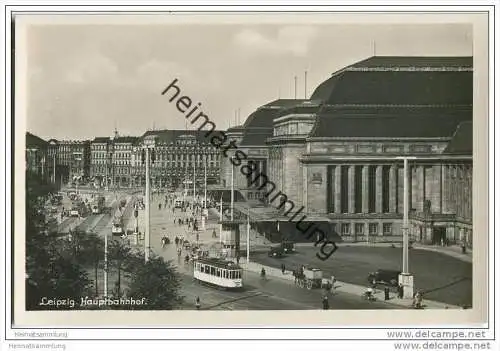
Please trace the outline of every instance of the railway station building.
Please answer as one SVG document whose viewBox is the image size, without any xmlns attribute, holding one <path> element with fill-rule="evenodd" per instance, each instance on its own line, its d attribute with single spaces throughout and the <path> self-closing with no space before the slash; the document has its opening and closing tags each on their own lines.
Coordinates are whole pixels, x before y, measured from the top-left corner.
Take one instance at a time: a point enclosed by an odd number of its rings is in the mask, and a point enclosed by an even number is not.
<svg viewBox="0 0 500 351">
<path fill-rule="evenodd" d="M 403 156 L 415 157 L 409 161 L 410 231 L 411 240 L 427 244 L 472 244 L 472 127 L 473 57 L 397 57 L 375 56 L 336 71 L 316 88 L 308 100 L 276 100 L 259 108 L 249 116 L 243 125 L 227 131 L 228 136 L 237 141 L 238 148 L 248 155 L 248 162 L 257 164 L 256 169 L 267 176 L 256 181 L 245 176 L 236 167 L 233 171 L 235 187 L 247 196 L 248 203 L 256 199 L 270 207 L 282 207 L 266 216 L 256 214 L 257 210 L 245 205 L 240 210 L 250 213 L 255 221 L 264 221 L 282 217 L 284 209 L 303 207 L 303 213 L 310 218 L 328 222 L 344 241 L 360 241 L 377 242 L 401 240 L 403 211 Z M 221 182 L 229 187 L 231 182 L 231 168 L 230 159 L 222 160 Z"/>
</svg>

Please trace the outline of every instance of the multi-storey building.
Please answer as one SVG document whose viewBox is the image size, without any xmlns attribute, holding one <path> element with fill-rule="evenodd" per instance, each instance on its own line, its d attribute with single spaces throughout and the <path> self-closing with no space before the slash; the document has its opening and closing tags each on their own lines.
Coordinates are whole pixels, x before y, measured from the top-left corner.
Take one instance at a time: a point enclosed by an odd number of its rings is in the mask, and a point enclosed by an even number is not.
<svg viewBox="0 0 500 351">
<path fill-rule="evenodd" d="M 58 142 L 57 164 L 60 165 L 63 172 L 63 182 L 70 182 L 78 179 L 85 181 L 90 176 L 90 141 L 84 140 L 85 141 L 63 140 Z"/>
<path fill-rule="evenodd" d="M 112 151 L 112 174 L 113 176 L 112 183 L 119 187 L 128 187 L 132 185 L 131 177 L 132 151 L 139 138 L 138 137 L 124 136 L 114 138 L 111 145 Z"/>
<path fill-rule="evenodd" d="M 249 116 L 242 128 L 227 131 L 238 141 L 239 148 L 248 154 L 249 162 L 258 162 L 262 173 L 269 179 L 262 178 L 252 184 L 252 180 L 237 171 L 235 182 L 239 188 L 249 190 L 256 186 L 267 192 L 274 191 L 269 198 L 275 198 L 275 206 L 283 202 L 286 209 L 303 207 L 303 213 L 310 218 L 329 221 L 338 233 L 347 241 L 391 241 L 400 239 L 403 213 L 403 156 L 416 157 L 410 161 L 409 184 L 411 235 L 413 240 L 430 243 L 459 242 L 472 243 L 472 80 L 473 69 L 471 57 L 373 57 L 337 71 L 316 88 L 309 100 L 284 102 L 279 100 L 264 106 Z M 223 175 L 225 183 L 229 183 L 228 172 L 225 168 Z"/>
<path fill-rule="evenodd" d="M 145 133 L 132 148 L 131 165 L 131 181 L 133 186 L 143 186 L 145 183 L 145 166 L 142 160 L 144 141 L 145 139 L 154 140 L 155 160 L 151 167 L 152 187 L 162 187 L 167 185 L 176 187 L 186 182 L 192 183 L 193 179 L 198 183 L 203 183 L 205 174 L 205 166 L 206 164 L 207 184 L 218 183 L 220 175 L 220 151 L 211 144 L 209 139 L 204 136 L 206 132 L 202 131 L 170 130 L 153 130 Z"/>
<path fill-rule="evenodd" d="M 99 185 L 106 186 L 106 178 L 108 181 L 107 183 L 109 186 L 112 178 L 112 169 L 111 165 L 112 153 L 112 149 L 111 138 L 107 137 L 96 137 L 91 141 L 90 146 L 91 157 L 90 158 L 90 178 L 94 183 Z"/>
<path fill-rule="evenodd" d="M 46 141 L 28 132 L 26 134 L 26 153 L 25 157 L 26 163 L 26 170 L 30 173 L 36 174 L 43 177 L 47 177 L 48 144 Z"/>
</svg>

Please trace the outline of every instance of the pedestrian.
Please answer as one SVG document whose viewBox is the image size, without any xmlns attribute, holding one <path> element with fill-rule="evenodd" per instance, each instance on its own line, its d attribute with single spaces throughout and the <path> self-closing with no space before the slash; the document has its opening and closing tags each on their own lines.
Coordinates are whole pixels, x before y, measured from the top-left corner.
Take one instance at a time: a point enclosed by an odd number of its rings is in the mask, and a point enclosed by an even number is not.
<svg viewBox="0 0 500 351">
<path fill-rule="evenodd" d="M 401 299 L 403 298 L 404 292 L 404 288 L 402 284 L 403 283 L 399 283 L 398 288 L 398 298 Z"/>
<path fill-rule="evenodd" d="M 286 270 L 286 269 L 284 262 L 281 266 L 282 272 L 282 274 L 285 274 Z"/>
<path fill-rule="evenodd" d="M 216 238 L 217 234 L 216 236 L 216 230 L 214 229 L 212 233 L 212 238 Z"/>
<path fill-rule="evenodd" d="M 386 301 L 390 299 L 389 291 L 389 287 L 386 286 L 384 289 L 384 300 Z"/>
<path fill-rule="evenodd" d="M 323 308 L 324 310 L 328 310 L 329 308 L 329 304 L 328 297 L 325 295 L 323 298 L 322 305 L 323 303 Z"/>
<path fill-rule="evenodd" d="M 159 210 L 161 210 L 162 206 L 162 205 L 160 202 L 158 205 Z"/>
<path fill-rule="evenodd" d="M 416 295 L 416 308 L 421 309 L 419 308 L 423 308 L 422 307 L 423 294 L 421 290 L 419 290 Z"/>
<path fill-rule="evenodd" d="M 201 305 L 200 303 L 200 299 L 199 296 L 197 296 L 195 301 L 196 309 L 199 310 Z"/>
</svg>

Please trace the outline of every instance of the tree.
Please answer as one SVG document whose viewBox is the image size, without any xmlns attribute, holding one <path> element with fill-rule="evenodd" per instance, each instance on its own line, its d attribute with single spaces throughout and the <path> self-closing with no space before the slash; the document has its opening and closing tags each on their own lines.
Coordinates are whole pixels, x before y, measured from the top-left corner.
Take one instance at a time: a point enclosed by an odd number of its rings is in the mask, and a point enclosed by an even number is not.
<svg viewBox="0 0 500 351">
<path fill-rule="evenodd" d="M 71 298 L 76 299 L 87 294 L 90 284 L 87 275 L 80 265 L 68 251 L 68 246 L 65 241 L 57 237 L 56 233 L 51 233 L 48 228 L 43 209 L 43 205 L 50 194 L 51 188 L 32 175 L 27 175 L 26 210 L 26 275 L 25 279 L 26 289 L 26 310 L 61 309 L 70 308 L 66 306 L 58 307 L 51 305 L 41 305 L 42 298 L 52 299 Z"/>
<path fill-rule="evenodd" d="M 78 257 L 79 263 L 85 266 L 92 266 L 94 270 L 94 274 L 95 278 L 94 280 L 95 296 L 99 296 L 98 289 L 98 274 L 101 262 L 105 261 L 104 260 L 104 240 L 94 232 L 90 232 L 85 235 L 78 235 L 79 239 L 79 244 Z"/>
<path fill-rule="evenodd" d="M 170 261 L 166 261 L 161 257 L 155 256 L 150 258 L 146 264 L 143 260 L 139 260 L 140 256 L 136 256 L 135 261 L 136 266 L 132 273 L 128 296 L 134 298 L 146 298 L 146 303 L 143 305 L 130 305 L 129 309 L 164 310 L 171 310 L 182 304 L 183 298 L 180 294 L 180 286 L 181 288 L 180 275 Z"/>
<path fill-rule="evenodd" d="M 122 271 L 129 274 L 127 276 L 128 278 L 135 268 L 131 263 L 133 254 L 130 247 L 119 240 L 112 240 L 109 245 L 108 250 L 108 259 L 109 265 L 117 270 L 117 277 L 116 288 L 113 294 L 118 298 L 122 296 L 121 281 L 122 275 Z"/>
</svg>

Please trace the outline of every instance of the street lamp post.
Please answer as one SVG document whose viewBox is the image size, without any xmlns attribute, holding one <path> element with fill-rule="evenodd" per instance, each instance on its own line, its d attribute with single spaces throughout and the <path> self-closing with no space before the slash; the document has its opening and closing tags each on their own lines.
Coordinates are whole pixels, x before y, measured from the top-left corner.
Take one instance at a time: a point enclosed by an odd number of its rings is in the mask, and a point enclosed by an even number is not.
<svg viewBox="0 0 500 351">
<path fill-rule="evenodd" d="M 196 202 L 196 170 L 197 154 L 193 155 L 194 159 L 193 166 L 193 207 Z M 194 210 L 194 207 L 193 208 Z"/>
<path fill-rule="evenodd" d="M 53 156 L 53 183 L 56 184 L 56 157 L 54 153 Z"/>
<path fill-rule="evenodd" d="M 106 298 L 108 294 L 108 234 L 105 230 L 105 235 L 104 242 L 105 246 L 104 247 L 104 297 Z"/>
<path fill-rule="evenodd" d="M 250 224 L 249 207 L 247 210 L 247 221 L 246 242 L 247 246 L 246 249 L 247 259 L 247 263 L 251 262 L 250 261 Z"/>
<path fill-rule="evenodd" d="M 232 222 L 234 219 L 234 214 L 233 216 L 234 208 L 234 166 L 232 162 L 233 158 L 232 156 L 229 161 L 230 161 L 231 165 L 231 195 L 230 212 L 230 216 Z"/>
<path fill-rule="evenodd" d="M 403 237 L 403 253 L 402 272 L 399 276 L 399 282 L 403 287 L 403 298 L 413 298 L 414 283 L 413 278 L 409 271 L 409 217 L 408 219 L 409 211 L 409 195 L 408 182 L 409 184 L 408 175 L 408 160 L 410 159 L 414 160 L 417 157 L 399 157 L 395 158 L 404 161 L 404 184 L 403 223 L 402 231 Z"/>
<path fill-rule="evenodd" d="M 145 249 L 145 262 L 149 262 L 150 246 L 150 167 L 150 148 L 152 152 L 151 162 L 154 162 L 154 150 L 155 142 L 154 138 L 145 138 L 143 147 L 144 153 L 144 157 L 143 162 L 145 162 L 146 183 L 145 196 L 145 214 L 146 218 L 145 223 L 145 237 L 144 241 L 145 245 L 144 251 Z"/>
<path fill-rule="evenodd" d="M 204 203 L 202 217 L 201 219 L 202 223 L 202 229 L 206 231 L 206 226 L 207 206 L 207 156 L 205 152 L 204 163 Z"/>
</svg>

